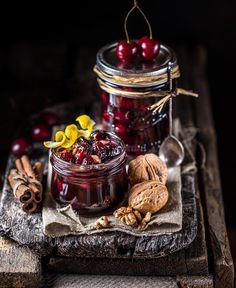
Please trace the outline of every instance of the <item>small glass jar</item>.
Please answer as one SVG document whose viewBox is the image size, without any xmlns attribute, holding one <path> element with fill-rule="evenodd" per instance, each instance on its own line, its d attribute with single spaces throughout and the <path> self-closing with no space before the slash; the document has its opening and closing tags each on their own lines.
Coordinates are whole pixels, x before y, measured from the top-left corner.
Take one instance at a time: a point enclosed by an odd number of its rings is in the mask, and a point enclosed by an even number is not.
<svg viewBox="0 0 236 288">
<path fill-rule="evenodd" d="M 168 100 L 160 111 L 151 109 L 152 105 L 164 98 L 162 97 L 174 91 L 177 87 L 176 79 L 180 76 L 177 59 L 173 50 L 165 45 L 161 45 L 160 53 L 154 61 L 148 62 L 142 62 L 139 58 L 135 63 L 126 64 L 122 63 L 117 59 L 115 50 L 117 43 L 113 43 L 100 49 L 97 54 L 97 60 L 95 70 L 98 76 L 98 82 L 100 89 L 102 120 L 103 128 L 108 131 L 113 131 L 122 138 L 126 145 L 126 150 L 128 155 L 135 156 L 146 153 L 151 152 L 157 153 L 162 142 L 169 135 L 171 106 Z"/>
<path fill-rule="evenodd" d="M 112 133 L 109 133 L 111 139 L 122 147 L 120 154 L 106 163 L 87 165 L 80 165 L 67 162 L 59 158 L 56 151 L 52 151 L 50 158 L 52 169 L 51 188 L 51 192 L 55 200 L 61 204 L 67 205 L 71 204 L 72 208 L 81 214 L 95 212 L 99 212 L 112 207 L 119 203 L 123 198 L 124 195 L 127 191 L 127 186 L 126 163 L 127 157 L 124 144 L 121 139 Z"/>
</svg>

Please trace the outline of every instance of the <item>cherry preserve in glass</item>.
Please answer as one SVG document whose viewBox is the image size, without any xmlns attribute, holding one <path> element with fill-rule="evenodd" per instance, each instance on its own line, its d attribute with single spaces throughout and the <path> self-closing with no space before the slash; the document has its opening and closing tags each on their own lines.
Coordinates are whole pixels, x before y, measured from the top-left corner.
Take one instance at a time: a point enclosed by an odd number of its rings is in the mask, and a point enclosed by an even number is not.
<svg viewBox="0 0 236 288">
<path fill-rule="evenodd" d="M 71 204 L 72 208 L 82 214 L 87 214 L 95 212 L 100 212 L 114 206 L 120 202 L 127 191 L 127 187 L 126 162 L 127 158 L 124 143 L 118 136 L 112 133 L 106 132 L 109 137 L 111 145 L 109 147 L 105 145 L 103 140 L 99 141 L 93 141 L 90 148 L 84 151 L 89 154 L 84 155 L 82 161 L 72 160 L 63 156 L 56 149 L 52 150 L 50 160 L 52 169 L 51 188 L 51 192 L 55 200 L 61 204 L 66 205 Z M 96 145 L 101 151 L 97 151 L 97 155 L 104 155 L 104 153 L 111 153 L 105 155 L 106 159 L 104 162 L 100 163 L 91 162 L 90 160 L 92 146 Z M 80 150 L 84 148 L 79 147 Z"/>
<path fill-rule="evenodd" d="M 149 110 L 151 106 L 163 98 L 163 95 L 170 93 L 170 79 L 172 82 L 173 91 L 177 85 L 176 80 L 180 75 L 176 57 L 174 51 L 167 46 L 162 44 L 160 52 L 154 61 L 145 62 L 139 58 L 135 62 L 126 64 L 122 63 L 117 59 L 115 50 L 117 42 L 103 47 L 97 52 L 97 60 L 95 70 L 98 76 L 98 81 L 101 101 L 102 123 L 105 130 L 115 132 L 125 142 L 127 154 L 133 157 L 142 154 L 152 152 L 157 153 L 162 142 L 169 135 L 169 114 L 170 112 L 168 100 L 160 111 L 155 111 Z M 168 68 L 171 67 L 171 76 Z"/>
</svg>

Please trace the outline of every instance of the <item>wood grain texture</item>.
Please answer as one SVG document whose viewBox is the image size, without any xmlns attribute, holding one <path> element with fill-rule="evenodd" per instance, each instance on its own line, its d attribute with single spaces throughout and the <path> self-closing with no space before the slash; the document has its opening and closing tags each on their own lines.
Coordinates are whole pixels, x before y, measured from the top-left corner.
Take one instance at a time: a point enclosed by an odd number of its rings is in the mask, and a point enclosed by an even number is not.
<svg viewBox="0 0 236 288">
<path fill-rule="evenodd" d="M 23 287 L 39 287 L 41 280 L 41 259 L 27 247 L 21 247 L 16 243 L 11 240 L 1 237 L 0 238 L 0 280 L 0 287 L 14 287 L 18 288 Z"/>
<path fill-rule="evenodd" d="M 200 94 L 199 101 L 196 102 L 196 118 L 197 124 L 200 129 L 199 140 L 203 145 L 207 156 L 205 165 L 201 168 L 202 182 L 201 188 L 204 190 L 208 227 L 210 238 L 211 248 L 214 260 L 215 280 L 215 284 L 217 288 L 224 287 L 226 288 L 233 287 L 234 275 L 234 267 L 230 251 L 225 222 L 223 204 L 222 194 L 217 153 L 217 141 L 212 116 L 211 105 L 207 83 L 204 80 L 206 77 L 205 73 L 206 69 L 206 57 L 205 50 L 200 49 L 197 55 L 199 56 L 196 60 L 194 74 L 194 81 L 196 89 Z"/>
<path fill-rule="evenodd" d="M 71 256 L 69 257 L 51 256 L 48 263 L 48 269 L 52 271 L 63 273 L 90 274 L 103 275 L 107 274 L 116 275 L 143 275 L 147 276 L 160 275 L 164 276 L 187 275 L 209 275 L 208 266 L 208 262 L 205 239 L 202 214 L 198 213 L 198 235 L 190 246 L 177 252 L 164 257 L 147 259 L 129 258 L 101 258 L 79 257 Z M 199 212 L 201 208 L 199 202 L 197 206 Z M 88 268 L 92 266 L 92 270 Z"/>
<path fill-rule="evenodd" d="M 213 278 L 212 276 L 193 276 L 189 277 L 183 276 L 177 276 L 176 281 L 177 284 L 179 288 L 212 288 L 214 287 Z"/>
<path fill-rule="evenodd" d="M 64 287 L 77 288 L 89 288 L 93 287 L 100 288 L 112 288 L 116 287 L 123 288 L 154 288 L 152 287 L 159 288 L 213 288 L 213 281 L 212 276 L 193 276 L 187 277 L 183 276 L 171 277 L 164 277 L 124 276 L 120 277 L 111 275 L 77 275 L 63 274 L 47 273 L 44 278 L 44 288 L 60 288 Z"/>
</svg>

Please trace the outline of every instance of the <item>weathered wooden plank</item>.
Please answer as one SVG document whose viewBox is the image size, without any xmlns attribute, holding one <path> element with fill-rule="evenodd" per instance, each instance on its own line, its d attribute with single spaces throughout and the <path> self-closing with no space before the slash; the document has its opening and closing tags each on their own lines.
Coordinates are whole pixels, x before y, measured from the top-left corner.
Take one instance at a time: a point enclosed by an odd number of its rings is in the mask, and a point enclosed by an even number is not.
<svg viewBox="0 0 236 288">
<path fill-rule="evenodd" d="M 27 247 L 23 247 L 8 238 L 4 237 L 0 237 L 0 287 L 39 287 L 41 282 L 41 258 Z M 0 190 L 0 200 L 2 195 L 2 190 Z M 0 217 L 0 222 L 4 221 Z"/>
<path fill-rule="evenodd" d="M 163 276 L 188 275 L 208 275 L 208 264 L 204 231 L 202 213 L 198 213 L 198 232 L 197 236 L 191 245 L 185 249 L 169 255 L 165 257 L 144 259 L 137 259 L 129 257 L 121 258 L 101 258 L 79 257 L 74 256 L 68 257 L 61 257 L 54 255 L 50 257 L 48 264 L 49 270 L 62 273 L 94 274 L 101 275 L 107 274 L 116 275 L 159 275 Z M 200 203 L 198 203 L 197 211 L 201 210 Z M 94 267 L 91 271 L 90 267 Z"/>
<path fill-rule="evenodd" d="M 100 288 L 111 288 L 115 287 L 124 288 L 147 288 L 151 287 L 164 288 L 178 288 L 175 278 L 167 277 L 163 277 L 159 278 L 155 277 L 121 276 L 123 277 L 115 276 L 109 276 L 101 275 L 103 276 L 93 275 L 77 275 L 55 274 L 50 274 L 45 275 L 45 281 L 44 288 L 64 288 L 68 287 L 73 288 L 89 288 L 93 287 Z"/>
<path fill-rule="evenodd" d="M 162 257 L 157 259 L 153 258 L 149 259 L 135 259 L 131 258 L 127 259 L 117 258 L 112 259 L 106 258 L 94 258 L 62 257 L 51 257 L 48 264 L 48 269 L 51 271 L 63 273 L 87 274 L 98 275 L 112 275 L 133 276 L 137 275 L 148 276 L 174 276 L 178 274 L 187 274 L 184 251 L 172 254 L 166 257 Z"/>
<path fill-rule="evenodd" d="M 120 277 L 112 275 L 74 275 L 62 274 L 46 273 L 44 280 L 44 288 L 60 288 L 64 287 L 77 288 L 88 288 L 92 287 L 103 288 L 111 288 L 115 287 L 124 288 L 149 288 L 153 287 L 158 288 L 213 288 L 213 281 L 212 276 L 193 276 L 187 277 L 183 276 L 173 277 L 163 277 L 125 276 Z"/>
<path fill-rule="evenodd" d="M 198 215 L 200 215 L 198 218 L 198 232 L 197 236 L 195 240 L 189 248 L 185 249 L 186 264 L 189 275 L 204 275 L 207 273 L 208 265 L 208 254 L 206 245 L 205 234 L 205 228 L 203 216 L 203 212 L 198 185 L 198 178 L 196 184 L 196 196 Z M 176 50 L 177 53 L 182 77 L 180 79 L 179 83 L 179 87 L 192 90 L 194 88 L 193 83 L 193 65 L 190 64 L 193 62 L 193 54 L 188 48 L 182 47 Z M 174 108 L 175 116 L 179 118 L 185 127 L 196 127 L 194 116 L 194 103 L 199 100 L 191 97 L 180 96 L 175 99 L 175 106 Z M 197 144 L 193 145 L 194 155 L 196 155 L 196 145 Z"/>
<path fill-rule="evenodd" d="M 185 258 L 186 264 L 187 274 L 192 275 L 206 275 L 209 273 L 208 262 L 208 256 L 205 238 L 205 229 L 203 215 L 202 207 L 200 202 L 198 198 L 197 203 L 197 209 L 199 217 L 198 218 L 198 232 L 196 238 L 193 242 L 192 245 L 184 250 L 185 252 Z M 199 193 L 197 193 L 197 197 L 199 197 Z"/>
<path fill-rule="evenodd" d="M 176 282 L 179 288 L 212 288 L 214 287 L 213 278 L 212 276 L 193 276 L 189 277 L 183 276 L 177 276 Z"/>
<path fill-rule="evenodd" d="M 27 247 L 21 247 L 16 243 L 11 240 L 1 237 L 0 238 L 0 287 L 14 287 L 18 288 L 23 287 L 39 287 L 41 280 L 41 262 L 40 258 Z"/>
<path fill-rule="evenodd" d="M 200 129 L 199 139 L 203 145 L 207 156 L 205 166 L 202 167 L 201 172 L 203 181 L 201 188 L 204 192 L 208 224 L 208 228 L 210 236 L 211 248 L 214 259 L 214 269 L 215 283 L 216 287 L 233 287 L 234 275 L 234 267 L 230 251 L 225 222 L 222 194 L 217 153 L 217 148 L 216 135 L 215 133 L 208 88 L 205 78 L 206 58 L 205 50 L 200 49 L 198 54 L 199 56 L 196 60 L 194 72 L 194 76 L 195 90 L 200 93 L 200 97 L 196 103 L 196 118 L 197 124 Z"/>
</svg>

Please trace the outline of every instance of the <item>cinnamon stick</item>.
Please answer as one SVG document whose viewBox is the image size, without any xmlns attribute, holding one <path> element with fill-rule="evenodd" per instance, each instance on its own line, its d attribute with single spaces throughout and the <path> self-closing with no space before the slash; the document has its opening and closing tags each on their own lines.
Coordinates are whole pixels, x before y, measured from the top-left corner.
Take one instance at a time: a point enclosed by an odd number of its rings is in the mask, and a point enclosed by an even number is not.
<svg viewBox="0 0 236 288">
<path fill-rule="evenodd" d="M 28 178 L 35 179 L 36 179 L 36 176 L 32 166 L 29 159 L 27 155 L 24 155 L 20 158 L 22 159 L 17 159 L 15 163 L 18 170 L 25 174 Z M 42 193 L 40 189 L 37 185 L 33 183 L 29 183 L 28 186 L 33 193 L 34 197 L 34 201 L 39 204 L 42 200 Z"/>
<path fill-rule="evenodd" d="M 26 177 L 27 175 L 24 169 L 22 164 L 21 159 L 17 159 L 15 162 L 16 168 L 20 173 Z"/>
<path fill-rule="evenodd" d="M 36 211 L 37 209 L 37 203 L 34 201 L 29 202 L 31 203 L 24 203 L 22 206 L 22 210 L 27 213 L 30 214 Z"/>
<path fill-rule="evenodd" d="M 28 177 L 32 178 L 36 178 L 32 165 L 31 165 L 29 157 L 27 155 L 23 155 L 20 160 L 21 160 L 22 166 L 23 166 L 23 170 L 24 170 Z"/>
<path fill-rule="evenodd" d="M 44 165 L 42 162 L 37 161 L 36 163 L 35 161 L 34 167 L 33 167 L 36 179 L 41 182 L 43 177 Z"/>
<path fill-rule="evenodd" d="M 32 191 L 30 190 L 28 186 L 26 186 L 22 180 L 17 179 L 19 175 L 16 169 L 11 169 L 9 175 L 8 174 L 8 179 L 9 183 L 13 190 L 15 190 L 15 197 L 22 203 L 27 203 L 31 202 L 34 198 Z M 17 187 L 17 189 L 14 188 Z M 20 181 L 22 182 L 19 182 Z"/>
<path fill-rule="evenodd" d="M 35 175 L 36 179 L 41 183 L 43 178 L 44 164 L 41 162 L 37 161 L 37 163 L 36 161 L 33 168 Z M 35 192 L 35 198 L 37 201 L 36 196 L 37 196 L 40 203 L 42 200 L 42 188 L 40 191 L 40 194 L 36 194 Z"/>
<path fill-rule="evenodd" d="M 16 160 L 15 163 L 17 169 L 11 169 L 8 178 L 10 184 L 13 190 L 15 196 L 22 204 L 22 210 L 28 213 L 32 213 L 36 211 L 38 207 L 38 205 L 42 200 L 42 194 L 41 183 L 43 175 L 44 166 L 42 162 L 37 161 L 33 168 L 27 155 L 25 155 Z"/>
</svg>

